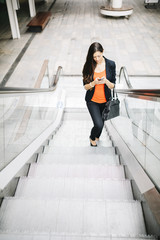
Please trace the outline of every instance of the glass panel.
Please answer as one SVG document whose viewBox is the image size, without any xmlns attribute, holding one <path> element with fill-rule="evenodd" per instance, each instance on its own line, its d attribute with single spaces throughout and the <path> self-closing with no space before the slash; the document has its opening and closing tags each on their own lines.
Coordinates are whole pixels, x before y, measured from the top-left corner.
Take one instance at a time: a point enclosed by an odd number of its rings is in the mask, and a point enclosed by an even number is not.
<svg viewBox="0 0 160 240">
<path fill-rule="evenodd" d="M 158 76 L 129 76 L 129 79 L 131 83 L 133 88 L 136 89 L 136 88 L 139 89 L 158 89 L 159 87 L 160 77 Z"/>
<path fill-rule="evenodd" d="M 0 169 L 3 167 L 4 163 L 4 157 L 5 159 L 4 154 L 5 154 L 4 151 L 4 123 L 3 119 L 4 107 L 4 100 L 2 97 L 0 100 Z"/>
<path fill-rule="evenodd" d="M 146 138 L 146 163 L 145 168 L 146 170 L 150 175 L 153 180 L 156 184 L 159 189 L 160 189 L 160 104 L 159 102 L 155 102 L 147 101 L 147 120 L 146 133 L 147 131 Z"/>
<path fill-rule="evenodd" d="M 1 132 L 0 137 L 0 148 L 1 152 L 0 167 L 0 171 L 19 154 L 23 150 L 35 139 L 55 120 L 57 113 L 57 104 L 60 94 L 57 90 L 53 92 L 31 94 L 15 95 L 11 94 L 5 95 L 1 95 L 0 102 L 0 114 L 1 118 L 0 125 Z"/>
<path fill-rule="evenodd" d="M 160 189 L 160 130 L 160 102 L 149 101 L 136 98 L 124 97 L 120 96 L 121 104 L 121 116 L 112 120 L 112 122 L 116 127 L 116 128 L 124 140 L 139 162 L 148 174 L 158 188 Z"/>
</svg>

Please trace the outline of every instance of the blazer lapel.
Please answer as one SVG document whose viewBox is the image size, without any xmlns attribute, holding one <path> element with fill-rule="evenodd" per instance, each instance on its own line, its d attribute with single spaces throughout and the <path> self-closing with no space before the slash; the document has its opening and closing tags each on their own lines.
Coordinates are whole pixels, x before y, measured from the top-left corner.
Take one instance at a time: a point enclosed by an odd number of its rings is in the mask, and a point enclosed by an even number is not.
<svg viewBox="0 0 160 240">
<path fill-rule="evenodd" d="M 106 63 L 106 78 L 110 80 L 111 80 L 112 74 L 112 72 L 110 71 L 112 71 L 110 67 L 109 66 L 109 61 L 106 57 L 105 59 Z"/>
</svg>

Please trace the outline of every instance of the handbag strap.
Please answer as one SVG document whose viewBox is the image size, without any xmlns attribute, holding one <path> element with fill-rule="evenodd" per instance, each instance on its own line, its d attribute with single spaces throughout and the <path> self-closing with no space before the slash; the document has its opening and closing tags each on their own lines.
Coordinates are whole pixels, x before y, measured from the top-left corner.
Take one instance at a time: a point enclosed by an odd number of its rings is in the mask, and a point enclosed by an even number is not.
<svg viewBox="0 0 160 240">
<path fill-rule="evenodd" d="M 118 99 L 118 95 L 116 91 L 115 86 L 112 90 L 111 88 L 111 98 L 114 99 Z M 116 96 L 116 97 L 115 98 L 115 96 Z"/>
</svg>

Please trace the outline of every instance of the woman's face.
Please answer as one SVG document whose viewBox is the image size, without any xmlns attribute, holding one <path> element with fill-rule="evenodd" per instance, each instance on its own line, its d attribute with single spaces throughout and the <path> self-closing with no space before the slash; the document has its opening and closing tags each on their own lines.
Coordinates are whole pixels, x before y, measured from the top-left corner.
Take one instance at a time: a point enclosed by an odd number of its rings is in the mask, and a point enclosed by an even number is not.
<svg viewBox="0 0 160 240">
<path fill-rule="evenodd" d="M 102 62 L 103 60 L 103 52 L 98 51 L 94 53 L 93 56 L 94 61 L 98 64 Z"/>
</svg>

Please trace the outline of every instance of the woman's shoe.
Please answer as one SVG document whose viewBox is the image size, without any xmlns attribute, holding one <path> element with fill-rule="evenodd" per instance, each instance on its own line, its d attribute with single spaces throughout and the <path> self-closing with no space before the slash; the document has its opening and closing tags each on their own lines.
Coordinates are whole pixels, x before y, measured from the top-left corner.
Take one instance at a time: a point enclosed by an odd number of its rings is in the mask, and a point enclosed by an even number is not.
<svg viewBox="0 0 160 240">
<path fill-rule="evenodd" d="M 95 147 L 97 147 L 97 145 L 95 141 L 91 140 L 91 137 L 90 139 L 90 146 Z M 95 142 L 95 144 L 92 143 Z"/>
<path fill-rule="evenodd" d="M 97 143 L 96 145 L 94 145 L 91 143 L 89 144 L 93 147 L 97 147 Z"/>
</svg>

